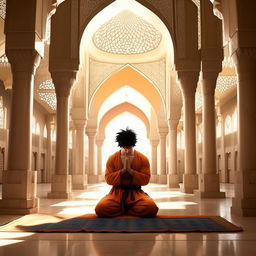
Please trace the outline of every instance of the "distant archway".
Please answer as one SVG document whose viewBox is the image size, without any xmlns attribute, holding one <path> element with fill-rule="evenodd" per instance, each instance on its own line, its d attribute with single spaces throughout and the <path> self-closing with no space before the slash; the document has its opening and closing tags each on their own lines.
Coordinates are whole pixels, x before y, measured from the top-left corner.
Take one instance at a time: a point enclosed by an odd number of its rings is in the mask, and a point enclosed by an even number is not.
<svg viewBox="0 0 256 256">
<path fill-rule="evenodd" d="M 137 150 L 145 155 L 149 158 L 151 149 L 149 139 L 146 135 L 147 135 L 147 128 L 142 120 L 136 115 L 130 112 L 122 112 L 113 118 L 106 124 L 105 131 L 106 136 L 103 142 L 102 153 L 102 160 L 103 166 L 109 156 L 120 149 L 116 141 L 116 134 L 122 129 L 126 129 L 127 127 L 133 130 L 137 135 L 137 142 L 134 149 Z"/>
<path fill-rule="evenodd" d="M 105 129 L 108 123 L 113 119 L 119 115 L 125 112 L 128 112 L 138 117 L 145 125 L 147 132 L 147 136 L 149 139 L 150 131 L 150 126 L 148 118 L 146 116 L 140 109 L 133 105 L 127 102 L 125 102 L 123 103 L 118 105 L 113 108 L 106 113 L 105 114 L 102 118 L 99 124 L 98 137 L 102 139 L 106 138 L 105 137 Z"/>
</svg>

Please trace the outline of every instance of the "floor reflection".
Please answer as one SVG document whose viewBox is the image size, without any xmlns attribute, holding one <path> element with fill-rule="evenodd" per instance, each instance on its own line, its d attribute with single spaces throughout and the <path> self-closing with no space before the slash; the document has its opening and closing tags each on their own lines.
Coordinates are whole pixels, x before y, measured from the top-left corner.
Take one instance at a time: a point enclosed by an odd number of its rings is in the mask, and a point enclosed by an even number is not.
<svg viewBox="0 0 256 256">
<path fill-rule="evenodd" d="M 74 256 L 81 255 L 96 256 L 101 255 L 108 256 L 133 256 L 152 255 L 199 256 L 203 255 L 212 256 L 218 255 L 222 256 L 237 255 L 235 256 L 256 255 L 256 223 L 255 218 L 244 218 L 230 214 L 231 201 L 234 191 L 232 184 L 221 184 L 221 190 L 226 192 L 226 198 L 222 199 L 201 199 L 197 198 L 192 194 L 185 194 L 176 189 L 170 189 L 166 185 L 150 184 L 143 189 L 156 201 L 160 209 L 158 215 L 220 215 L 235 224 L 244 228 L 244 232 L 234 233 L 143 233 L 135 233 L 131 234 L 117 233 L 36 233 L 0 232 L 0 256 L 24 256 L 60 256 Z M 110 190 L 110 186 L 102 183 L 101 184 L 91 185 L 85 190 L 74 190 L 72 200 L 52 199 L 47 199 L 46 195 L 50 190 L 50 184 L 38 184 L 38 195 L 40 198 L 40 213 L 49 214 L 70 216 L 94 213 L 94 207 L 98 200 Z M 4 217 L 0 215 L 0 220 L 5 221 Z"/>
<path fill-rule="evenodd" d="M 101 241 L 97 240 L 97 235 L 93 234 L 92 235 L 92 245 L 95 252 L 97 256 L 115 255 L 124 256 L 146 256 L 151 255 L 151 253 L 155 244 L 155 239 L 157 235 L 158 234 L 151 234 L 148 236 L 146 241 L 130 241 L 124 240 L 118 241 L 112 242 L 114 241 Z M 143 233 L 140 238 L 143 239 Z M 111 234 L 108 235 L 111 236 Z"/>
</svg>

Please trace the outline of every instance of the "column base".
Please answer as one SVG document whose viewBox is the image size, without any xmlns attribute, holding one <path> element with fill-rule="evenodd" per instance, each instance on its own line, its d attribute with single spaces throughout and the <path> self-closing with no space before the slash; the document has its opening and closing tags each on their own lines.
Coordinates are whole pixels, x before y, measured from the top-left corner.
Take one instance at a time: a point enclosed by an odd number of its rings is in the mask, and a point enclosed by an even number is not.
<svg viewBox="0 0 256 256">
<path fill-rule="evenodd" d="M 178 175 L 176 174 L 172 174 L 168 175 L 168 186 L 171 188 L 180 188 L 179 183 Z"/>
<path fill-rule="evenodd" d="M 72 198 L 71 187 L 71 175 L 55 175 L 52 177 L 51 192 L 48 193 L 47 197 L 50 198 L 57 198 L 68 199 Z"/>
<path fill-rule="evenodd" d="M 157 178 L 157 183 L 162 184 L 167 184 L 167 175 L 163 174 L 164 175 L 158 175 Z"/>
<path fill-rule="evenodd" d="M 77 190 L 83 190 L 87 189 L 88 186 L 85 184 L 72 184 L 72 189 Z"/>
<path fill-rule="evenodd" d="M 50 192 L 47 194 L 47 198 L 50 199 L 71 199 L 72 197 L 72 193 L 70 192 L 71 193 L 65 192 L 61 192 L 53 191 L 55 192 Z"/>
<path fill-rule="evenodd" d="M 225 198 L 225 192 L 212 192 L 208 191 L 204 192 L 199 190 L 194 190 L 194 194 L 196 197 L 203 198 Z"/>
<path fill-rule="evenodd" d="M 72 189 L 74 189 L 83 190 L 87 188 L 87 175 L 79 174 L 76 174 L 72 175 Z"/>
<path fill-rule="evenodd" d="M 151 175 L 150 179 L 150 183 L 157 183 L 157 176 L 159 175 L 154 174 L 152 175 Z"/>
<path fill-rule="evenodd" d="M 4 199 L 0 200 L 0 215 L 23 215 L 27 214 L 36 213 L 38 212 L 39 198 L 34 198 L 32 199 Z"/>
<path fill-rule="evenodd" d="M 181 191 L 185 193 L 193 193 L 195 189 L 198 189 L 198 175 L 196 174 L 184 174 L 183 177 L 183 184 L 181 184 Z"/>
<path fill-rule="evenodd" d="M 205 174 L 200 174 L 199 177 L 199 190 L 195 191 L 195 195 L 202 198 L 225 198 L 225 192 L 220 192 L 219 175 L 220 174 L 212 173 L 207 173 Z"/>
<path fill-rule="evenodd" d="M 18 171 L 14 170 L 9 170 L 7 171 L 3 171 L 3 175 L 2 180 L 3 180 L 2 195 L 2 200 L 0 200 L 0 214 L 26 214 L 33 213 L 38 211 L 38 200 L 39 200 L 36 196 L 36 192 L 37 186 L 36 182 L 37 178 L 37 171 L 21 170 Z"/>
<path fill-rule="evenodd" d="M 99 177 L 98 179 L 98 175 L 88 175 L 88 183 L 90 184 L 94 184 L 98 183 Z"/>
<path fill-rule="evenodd" d="M 247 217 L 256 217 L 256 198 L 232 198 L 232 200 L 231 213 L 235 215 Z"/>
</svg>

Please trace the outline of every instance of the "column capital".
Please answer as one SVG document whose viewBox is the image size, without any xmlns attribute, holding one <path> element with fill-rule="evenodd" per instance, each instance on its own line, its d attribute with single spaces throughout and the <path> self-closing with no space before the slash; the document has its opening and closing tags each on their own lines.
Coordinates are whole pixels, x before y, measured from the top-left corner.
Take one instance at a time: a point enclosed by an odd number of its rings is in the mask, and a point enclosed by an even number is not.
<svg viewBox="0 0 256 256">
<path fill-rule="evenodd" d="M 157 147 L 159 143 L 159 140 L 152 139 L 154 140 L 150 140 L 150 142 L 152 146 L 153 147 Z"/>
<path fill-rule="evenodd" d="M 172 130 L 177 130 L 178 125 L 179 123 L 179 119 L 169 119 L 168 121 L 169 129 Z"/>
<path fill-rule="evenodd" d="M 219 72 L 215 70 L 211 71 L 206 71 L 202 73 L 202 89 L 203 95 L 214 94 L 215 92 L 216 84 Z"/>
<path fill-rule="evenodd" d="M 199 71 L 178 71 L 178 79 L 179 79 L 182 90 L 185 95 L 190 95 L 195 93 L 196 91 L 198 81 L 199 77 Z"/>
<path fill-rule="evenodd" d="M 197 113 L 195 117 L 196 125 L 200 125 L 198 124 L 202 123 L 202 114 L 201 113 Z"/>
<path fill-rule="evenodd" d="M 182 120 L 180 120 L 178 125 L 178 129 L 177 127 L 178 131 L 180 131 L 184 130 L 184 121 Z"/>
<path fill-rule="evenodd" d="M 254 66 L 250 64 L 253 62 L 256 63 L 256 47 L 240 47 L 234 52 L 232 56 L 234 61 L 238 68 L 238 69 L 247 70 L 247 71 L 250 70 L 255 72 Z"/>
<path fill-rule="evenodd" d="M 217 117 L 221 117 L 223 113 L 222 107 L 220 106 L 219 101 L 215 107 L 216 111 L 216 113 Z"/>
<path fill-rule="evenodd" d="M 81 130 L 85 129 L 86 121 L 85 119 L 75 120 L 77 119 L 73 120 L 73 123 L 76 130 Z"/>
<path fill-rule="evenodd" d="M 91 137 L 95 136 L 97 132 L 97 128 L 95 127 L 88 127 L 87 126 L 86 131 L 87 136 Z"/>
<path fill-rule="evenodd" d="M 247 80 L 250 79 L 256 79 L 256 74 L 255 70 L 256 62 L 256 47 L 247 47 L 245 48 L 238 48 L 234 53 L 232 56 L 234 61 L 236 65 L 239 80 L 243 79 Z"/>
<path fill-rule="evenodd" d="M 158 127 L 158 132 L 160 136 L 161 137 L 165 137 L 168 133 L 169 129 L 168 131 L 168 127 Z"/>
<path fill-rule="evenodd" d="M 76 130 L 75 127 L 73 120 L 69 120 L 69 130 L 73 132 L 74 131 Z"/>
<path fill-rule="evenodd" d="M 55 115 L 53 114 L 48 114 L 47 117 L 47 123 L 51 124 L 49 125 L 54 125 L 55 121 Z"/>
<path fill-rule="evenodd" d="M 17 73 L 22 74 L 27 74 L 31 75 L 32 74 L 34 75 L 36 70 L 39 65 L 41 58 L 37 51 L 34 49 L 18 49 L 20 50 L 15 49 L 9 50 L 11 49 L 7 50 L 6 49 L 6 54 L 11 65 L 12 70 L 13 74 L 17 75 Z"/>
<path fill-rule="evenodd" d="M 68 97 L 70 93 L 70 89 L 71 89 L 74 82 L 75 81 L 77 72 L 75 71 L 64 71 L 62 72 L 51 72 L 51 77 L 52 77 L 57 97 L 60 96 L 64 96 Z"/>
<path fill-rule="evenodd" d="M 102 139 L 96 139 L 96 144 L 98 147 L 102 147 L 104 140 Z"/>
</svg>

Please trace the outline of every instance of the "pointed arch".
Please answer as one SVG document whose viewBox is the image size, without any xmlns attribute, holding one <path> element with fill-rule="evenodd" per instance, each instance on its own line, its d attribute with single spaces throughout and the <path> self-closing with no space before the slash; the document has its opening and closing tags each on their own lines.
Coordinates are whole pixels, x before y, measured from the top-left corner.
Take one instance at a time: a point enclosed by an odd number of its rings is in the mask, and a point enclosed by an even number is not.
<svg viewBox="0 0 256 256">
<path fill-rule="evenodd" d="M 102 104 L 111 94 L 125 85 L 128 85 L 144 96 L 150 103 L 156 114 L 158 118 L 158 123 L 162 123 L 165 118 L 165 107 L 161 98 L 161 95 L 151 81 L 150 81 L 144 76 L 139 72 L 129 65 L 128 65 L 123 68 L 111 76 L 106 79 L 98 88 L 92 97 L 89 106 L 89 111 L 88 126 L 93 127 L 98 127 L 98 115 L 100 108 Z"/>
<path fill-rule="evenodd" d="M 147 117 L 139 108 L 132 104 L 127 102 L 125 102 L 116 106 L 111 109 L 106 113 L 104 115 L 100 121 L 99 124 L 98 137 L 104 139 L 105 137 L 105 129 L 108 123 L 116 117 L 121 114 L 125 112 L 128 112 L 138 117 L 144 124 L 146 128 L 147 132 L 147 137 L 149 137 L 150 133 L 150 126 L 149 121 Z"/>
</svg>

